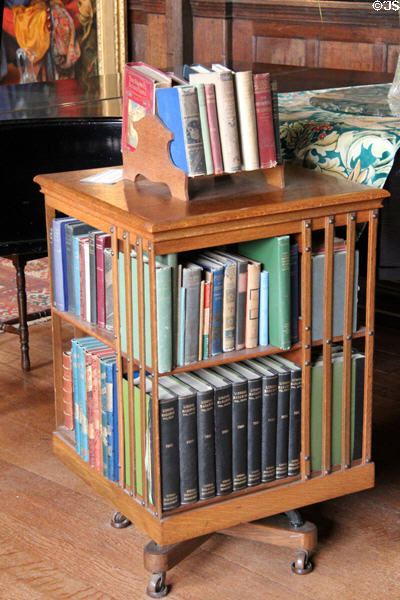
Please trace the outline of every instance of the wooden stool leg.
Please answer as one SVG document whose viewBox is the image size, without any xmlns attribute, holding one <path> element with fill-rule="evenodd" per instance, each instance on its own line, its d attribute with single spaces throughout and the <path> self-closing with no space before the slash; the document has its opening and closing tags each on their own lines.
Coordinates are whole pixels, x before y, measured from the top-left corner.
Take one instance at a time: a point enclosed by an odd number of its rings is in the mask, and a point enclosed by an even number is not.
<svg viewBox="0 0 400 600">
<path fill-rule="evenodd" d="M 306 574 L 311 572 L 312 568 L 310 557 L 317 544 L 317 528 L 313 523 L 306 521 L 302 521 L 298 511 L 290 511 L 285 515 L 279 515 L 265 519 L 239 525 L 219 532 L 225 535 L 247 539 L 267 544 L 277 545 L 292 548 L 296 551 L 296 557 L 291 566 L 294 573 L 299 574 Z"/>
<path fill-rule="evenodd" d="M 158 598 L 167 595 L 171 586 L 165 584 L 166 572 L 180 562 L 206 541 L 210 536 L 210 534 L 168 546 L 160 546 L 151 540 L 144 548 L 144 565 L 146 569 L 152 573 L 146 591 L 148 595 L 154 598 Z"/>
<path fill-rule="evenodd" d="M 30 371 L 29 346 L 29 335 L 27 321 L 27 303 L 25 279 L 25 273 L 24 271 L 26 263 L 26 258 L 14 253 L 12 256 L 12 261 L 16 270 L 17 297 L 18 301 L 19 321 L 19 330 L 21 354 L 21 364 L 23 371 Z"/>
</svg>

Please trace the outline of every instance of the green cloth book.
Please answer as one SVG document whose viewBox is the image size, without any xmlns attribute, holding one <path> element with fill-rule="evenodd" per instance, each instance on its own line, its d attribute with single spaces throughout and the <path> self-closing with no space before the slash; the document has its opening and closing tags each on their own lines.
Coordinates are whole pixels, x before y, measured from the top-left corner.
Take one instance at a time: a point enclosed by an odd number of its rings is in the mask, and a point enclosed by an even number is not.
<svg viewBox="0 0 400 600">
<path fill-rule="evenodd" d="M 269 307 L 268 311 L 269 319 L 269 343 L 281 349 L 289 349 L 291 345 L 290 314 L 290 235 L 286 235 L 239 243 L 238 250 L 241 255 L 260 262 L 264 270 L 269 272 Z"/>
<path fill-rule="evenodd" d="M 322 437 L 323 415 L 323 365 L 321 359 L 312 366 L 311 377 L 310 439 L 311 449 L 311 471 L 321 471 L 322 459 Z M 351 421 L 350 425 L 351 435 L 351 458 L 354 460 L 361 457 L 359 450 L 362 446 L 363 396 L 364 364 L 365 358 L 363 354 L 354 354 L 352 358 L 351 377 Z M 332 357 L 332 404 L 331 437 L 332 442 L 331 451 L 331 462 L 332 466 L 341 464 L 342 416 L 342 389 L 343 367 L 343 355 L 337 355 Z"/>
</svg>

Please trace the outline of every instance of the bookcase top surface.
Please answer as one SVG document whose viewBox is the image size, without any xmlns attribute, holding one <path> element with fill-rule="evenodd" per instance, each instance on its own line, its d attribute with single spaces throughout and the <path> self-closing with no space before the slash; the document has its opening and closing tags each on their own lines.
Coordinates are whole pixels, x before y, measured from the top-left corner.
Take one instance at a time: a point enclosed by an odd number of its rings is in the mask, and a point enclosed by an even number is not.
<svg viewBox="0 0 400 600">
<path fill-rule="evenodd" d="M 311 170 L 292 165 L 285 165 L 285 187 L 281 189 L 268 186 L 263 178 L 257 178 L 258 172 L 249 172 L 247 179 L 223 178 L 216 182 L 212 180 L 189 202 L 184 202 L 171 196 L 166 186 L 143 180 L 136 183 L 125 179 L 113 185 L 81 183 L 81 179 L 102 170 L 97 169 L 38 175 L 35 179 L 50 204 L 59 209 L 58 199 L 73 213 L 75 208 L 104 219 L 110 223 L 148 234 L 153 234 L 212 224 L 240 221 L 242 225 L 244 220 L 283 214 L 294 220 L 301 211 L 331 207 L 334 213 L 337 206 L 346 205 L 346 210 L 351 210 L 350 205 L 354 205 L 353 210 L 357 210 L 357 204 L 368 201 L 376 207 L 381 207 L 380 200 L 390 195 L 387 191 L 340 179 Z"/>
</svg>

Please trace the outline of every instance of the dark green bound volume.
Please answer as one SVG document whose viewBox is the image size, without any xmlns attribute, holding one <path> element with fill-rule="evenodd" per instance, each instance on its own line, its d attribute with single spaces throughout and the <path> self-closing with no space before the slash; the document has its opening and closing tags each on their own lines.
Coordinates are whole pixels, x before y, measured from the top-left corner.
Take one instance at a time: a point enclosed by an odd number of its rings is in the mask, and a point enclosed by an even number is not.
<svg viewBox="0 0 400 600">
<path fill-rule="evenodd" d="M 229 366 L 247 379 L 248 391 L 247 435 L 247 484 L 249 487 L 257 485 L 261 483 L 261 443 L 262 421 L 262 376 L 242 363 L 233 363 Z"/>
<path fill-rule="evenodd" d="M 229 381 L 232 386 L 232 468 L 233 492 L 247 487 L 247 436 L 248 414 L 248 388 L 247 379 L 227 366 L 216 366 L 213 370 Z"/>
<path fill-rule="evenodd" d="M 159 412 L 160 446 L 161 477 L 162 499 L 162 508 L 165 511 L 178 507 L 180 503 L 179 451 L 179 430 L 178 397 L 159 384 Z"/>
<path fill-rule="evenodd" d="M 277 412 L 278 378 L 277 374 L 258 361 L 254 360 L 249 360 L 244 362 L 258 374 L 262 376 L 261 402 L 262 406 L 261 445 L 261 482 L 266 483 L 275 480 L 276 476 L 276 444 L 277 424 L 276 420 Z"/>
<path fill-rule="evenodd" d="M 199 499 L 204 500 L 215 496 L 216 492 L 215 477 L 215 468 L 214 419 L 214 388 L 194 374 L 184 372 L 176 374 L 177 378 L 188 385 L 197 392 L 197 442 L 198 464 L 198 483 Z"/>
<path fill-rule="evenodd" d="M 172 376 L 166 376 L 159 379 L 160 384 L 178 397 L 179 446 L 179 464 L 180 486 L 180 504 L 189 504 L 198 500 L 197 454 L 197 431 L 196 408 L 196 394 L 194 390 L 184 383 Z"/>
<path fill-rule="evenodd" d="M 214 388 L 214 416 L 216 483 L 216 495 L 224 495 L 232 492 L 232 388 L 231 384 L 226 380 L 215 373 L 205 369 L 200 369 L 195 372 Z"/>
</svg>

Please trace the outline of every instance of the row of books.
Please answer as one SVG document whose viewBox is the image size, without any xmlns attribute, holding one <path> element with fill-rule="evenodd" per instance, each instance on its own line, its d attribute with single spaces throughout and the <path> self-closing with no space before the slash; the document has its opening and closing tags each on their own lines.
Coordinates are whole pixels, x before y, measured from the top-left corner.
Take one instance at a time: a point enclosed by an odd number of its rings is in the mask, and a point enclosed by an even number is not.
<svg viewBox="0 0 400 600">
<path fill-rule="evenodd" d="M 126 63 L 124 77 L 122 151 L 133 151 L 139 143 L 134 123 L 148 114 L 157 114 L 169 130 L 173 132 L 174 138 L 170 145 L 171 158 L 174 164 L 191 176 L 273 167 L 281 161 L 277 97 L 275 84 L 268 73 L 254 74 L 250 71 L 235 72 L 222 65 L 213 64 L 211 69 L 201 65 L 185 65 L 183 79 L 172 73 L 165 73 L 143 62 Z"/>
<path fill-rule="evenodd" d="M 301 390 L 302 372 L 300 366 L 280 355 L 264 357 L 199 370 L 160 377 L 158 390 L 159 408 L 161 485 L 163 511 L 264 483 L 298 475 L 300 468 L 301 410 Z M 118 481 L 118 410 L 115 359 L 115 353 L 93 338 L 72 339 L 72 352 L 64 352 L 64 379 L 72 384 L 64 387 L 65 427 L 75 429 L 76 451 L 92 467 L 112 481 Z M 138 494 L 144 495 L 143 482 L 146 477 L 149 501 L 154 502 L 153 476 L 152 409 L 152 379 L 146 376 L 146 404 L 142 404 L 138 378 L 133 380 L 134 424 L 130 423 L 128 379 L 123 377 L 123 424 L 126 486 L 131 487 L 131 470 L 132 448 L 135 455 L 135 484 Z M 311 372 L 310 434 L 311 471 L 321 471 L 322 459 L 323 399 L 323 367 L 321 358 L 315 355 Z M 364 354 L 355 352 L 352 357 L 351 380 L 351 461 L 360 458 L 362 453 L 364 367 Z M 332 358 L 331 464 L 341 464 L 343 351 L 333 347 Z M 143 441 L 142 422 L 146 423 Z M 143 447 L 146 455 L 142 462 Z"/>
<path fill-rule="evenodd" d="M 53 291 L 53 306 L 60 311 L 69 311 L 91 323 L 107 329 L 113 332 L 113 301 L 111 236 L 75 219 L 67 217 L 54 219 L 50 231 L 50 237 Z"/>
</svg>

